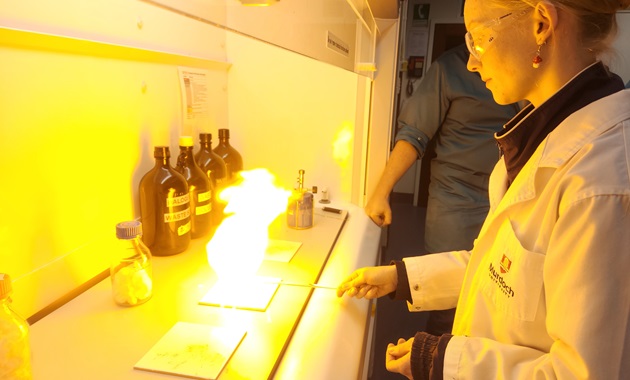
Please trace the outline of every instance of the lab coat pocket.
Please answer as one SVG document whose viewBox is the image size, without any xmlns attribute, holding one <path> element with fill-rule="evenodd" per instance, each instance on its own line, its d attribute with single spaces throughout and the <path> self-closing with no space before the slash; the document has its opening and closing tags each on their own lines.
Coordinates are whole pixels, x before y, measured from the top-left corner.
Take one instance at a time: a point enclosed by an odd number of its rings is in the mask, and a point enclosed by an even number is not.
<svg viewBox="0 0 630 380">
<path fill-rule="evenodd" d="M 487 275 L 482 281 L 481 288 L 485 295 L 498 311 L 502 312 L 509 316 L 524 321 L 531 321 L 535 319 L 541 295 L 543 284 L 543 271 L 545 255 L 525 249 L 513 230 L 510 222 L 506 221 L 502 227 L 500 236 L 505 237 L 499 242 L 495 242 L 492 250 L 485 258 L 485 268 Z"/>
</svg>

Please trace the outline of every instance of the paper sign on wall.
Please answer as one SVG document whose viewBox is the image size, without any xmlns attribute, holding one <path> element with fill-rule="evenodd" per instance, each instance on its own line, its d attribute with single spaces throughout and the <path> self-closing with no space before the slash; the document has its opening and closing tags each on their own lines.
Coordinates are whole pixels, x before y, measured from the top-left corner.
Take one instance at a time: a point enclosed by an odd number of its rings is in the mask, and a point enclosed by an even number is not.
<svg viewBox="0 0 630 380">
<path fill-rule="evenodd" d="M 180 86 L 182 97 L 182 113 L 184 121 L 188 121 L 208 117 L 209 103 L 209 71 L 202 69 L 183 67 L 179 67 Z"/>
</svg>

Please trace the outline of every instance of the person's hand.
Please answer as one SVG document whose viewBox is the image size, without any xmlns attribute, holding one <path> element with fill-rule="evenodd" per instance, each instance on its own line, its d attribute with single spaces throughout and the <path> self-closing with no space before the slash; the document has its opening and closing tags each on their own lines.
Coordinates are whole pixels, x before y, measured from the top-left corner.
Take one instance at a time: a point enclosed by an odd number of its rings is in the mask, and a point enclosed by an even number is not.
<svg viewBox="0 0 630 380">
<path fill-rule="evenodd" d="M 345 294 L 351 297 L 371 299 L 377 298 L 390 293 L 396 290 L 398 279 L 395 264 L 389 266 L 367 267 L 358 269 L 342 282 L 337 289 L 337 296 L 341 297 Z"/>
<path fill-rule="evenodd" d="M 389 344 L 386 352 L 386 369 L 389 371 L 401 374 L 412 380 L 413 378 L 411 370 L 411 351 L 414 339 L 413 337 L 408 340 L 400 338 L 395 346 L 392 342 Z"/>
<path fill-rule="evenodd" d="M 366 213 L 372 220 L 377 225 L 382 227 L 391 224 L 392 219 L 392 215 L 391 208 L 389 202 L 387 198 L 375 197 L 371 197 L 368 201 L 364 209 Z"/>
</svg>

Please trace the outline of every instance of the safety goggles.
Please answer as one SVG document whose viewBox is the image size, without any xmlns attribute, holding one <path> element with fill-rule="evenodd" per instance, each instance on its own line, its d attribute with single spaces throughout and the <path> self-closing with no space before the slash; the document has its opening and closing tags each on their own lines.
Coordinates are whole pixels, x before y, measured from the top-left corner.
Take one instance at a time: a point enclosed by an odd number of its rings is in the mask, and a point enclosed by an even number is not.
<svg viewBox="0 0 630 380">
<path fill-rule="evenodd" d="M 465 39 L 466 45 L 470 53 L 475 59 L 480 60 L 481 56 L 484 54 L 491 42 L 495 39 L 496 27 L 502 24 L 505 19 L 513 15 L 515 13 L 511 12 L 504 15 L 486 22 L 472 29 L 465 34 Z M 525 11 L 515 14 L 515 17 L 519 17 L 528 11 Z M 475 37 L 472 37 L 474 33 Z"/>
</svg>

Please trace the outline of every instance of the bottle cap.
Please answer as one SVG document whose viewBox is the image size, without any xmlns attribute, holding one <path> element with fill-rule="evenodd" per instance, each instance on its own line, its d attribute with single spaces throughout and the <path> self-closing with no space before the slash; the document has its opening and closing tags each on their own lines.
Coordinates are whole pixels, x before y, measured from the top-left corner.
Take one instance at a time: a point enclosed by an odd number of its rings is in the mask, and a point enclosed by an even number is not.
<svg viewBox="0 0 630 380">
<path fill-rule="evenodd" d="M 8 274 L 0 273 L 0 298 L 3 298 L 12 292 L 12 282 L 10 277 Z"/>
<path fill-rule="evenodd" d="M 184 147 L 192 147 L 193 145 L 193 140 L 192 136 L 181 136 L 179 139 L 179 146 Z"/>
<path fill-rule="evenodd" d="M 116 234 L 117 238 L 122 239 L 132 239 L 136 237 L 142 235 L 142 223 L 139 221 L 127 221 L 116 224 Z"/>
<path fill-rule="evenodd" d="M 219 134 L 219 138 L 229 138 L 230 136 L 229 129 L 220 129 L 218 130 Z"/>
<path fill-rule="evenodd" d="M 205 143 L 211 143 L 212 141 L 212 134 L 210 133 L 200 133 L 199 136 L 200 142 Z"/>
<path fill-rule="evenodd" d="M 154 158 L 170 158 L 170 150 L 168 146 L 155 146 L 154 149 Z"/>
</svg>

